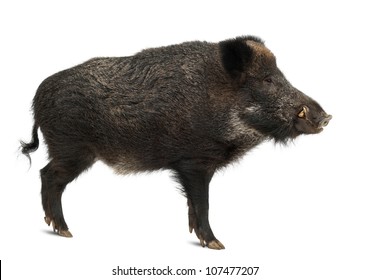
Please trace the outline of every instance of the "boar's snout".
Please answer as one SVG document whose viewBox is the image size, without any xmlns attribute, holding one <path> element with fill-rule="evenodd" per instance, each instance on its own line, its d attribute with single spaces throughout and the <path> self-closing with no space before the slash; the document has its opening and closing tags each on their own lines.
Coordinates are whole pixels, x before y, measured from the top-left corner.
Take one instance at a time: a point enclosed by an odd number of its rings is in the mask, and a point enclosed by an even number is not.
<svg viewBox="0 0 370 280">
<path fill-rule="evenodd" d="M 300 134 L 313 134 L 321 132 L 325 126 L 327 126 L 332 118 L 332 116 L 326 113 L 315 101 L 310 105 L 303 105 L 297 115 L 297 119 L 295 127 Z"/>
<path fill-rule="evenodd" d="M 326 116 L 322 118 L 322 119 L 319 123 L 319 127 L 322 128 L 328 125 L 329 121 L 333 118 L 332 117 L 331 115 L 326 115 Z"/>
</svg>

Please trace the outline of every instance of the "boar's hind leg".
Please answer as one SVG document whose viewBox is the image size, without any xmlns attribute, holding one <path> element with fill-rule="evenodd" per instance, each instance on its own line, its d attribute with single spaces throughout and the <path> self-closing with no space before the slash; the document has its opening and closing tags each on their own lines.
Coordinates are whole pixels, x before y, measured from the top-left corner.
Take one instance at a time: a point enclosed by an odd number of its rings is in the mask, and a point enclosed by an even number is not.
<svg viewBox="0 0 370 280">
<path fill-rule="evenodd" d="M 179 181 L 182 185 L 188 200 L 189 212 L 189 229 L 191 233 L 193 229 L 200 241 L 200 244 L 204 247 L 206 244 L 208 248 L 215 249 L 223 249 L 225 248 L 221 242 L 216 239 L 211 229 L 208 218 L 208 214 L 209 204 L 208 200 L 209 188 L 209 184 L 215 171 L 204 170 L 196 168 L 187 162 L 186 164 L 181 164 L 175 167 Z"/>
<path fill-rule="evenodd" d="M 54 232 L 56 232 L 60 235 L 66 237 L 72 237 L 72 236 L 64 219 L 61 200 L 62 194 L 67 184 L 74 180 L 80 173 L 92 165 L 94 159 L 86 157 L 85 158 L 77 160 L 68 159 L 60 160 L 53 159 L 40 171 L 42 183 L 42 187 L 41 191 L 43 208 L 45 212 L 45 221 L 48 225 L 52 224 Z"/>
</svg>

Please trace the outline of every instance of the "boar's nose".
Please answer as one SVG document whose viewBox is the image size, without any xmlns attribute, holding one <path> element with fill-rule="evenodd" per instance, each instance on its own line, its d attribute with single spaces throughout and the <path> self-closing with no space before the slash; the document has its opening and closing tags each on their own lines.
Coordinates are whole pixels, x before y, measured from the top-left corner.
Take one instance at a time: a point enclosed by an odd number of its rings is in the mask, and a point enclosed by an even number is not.
<svg viewBox="0 0 370 280">
<path fill-rule="evenodd" d="M 321 128 L 327 126 L 329 122 L 332 118 L 332 116 L 331 115 L 328 115 L 324 116 L 322 120 L 320 120 L 319 124 L 319 128 Z"/>
</svg>

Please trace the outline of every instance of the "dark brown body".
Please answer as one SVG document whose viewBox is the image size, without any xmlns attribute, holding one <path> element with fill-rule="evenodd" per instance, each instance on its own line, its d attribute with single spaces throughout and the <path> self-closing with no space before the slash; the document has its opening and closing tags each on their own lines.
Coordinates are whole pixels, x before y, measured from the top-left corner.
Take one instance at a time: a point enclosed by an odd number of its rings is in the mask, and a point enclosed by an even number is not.
<svg viewBox="0 0 370 280">
<path fill-rule="evenodd" d="M 259 39 L 254 37 L 241 37 L 217 43 L 191 42 L 173 46 L 145 50 L 131 57 L 113 58 L 97 58 L 49 77 L 39 86 L 33 104 L 35 122 L 32 142 L 28 144 L 23 143 L 23 153 L 28 154 L 38 147 L 37 129 L 41 129 L 48 148 L 50 162 L 41 170 L 42 188 L 42 201 L 46 216 L 45 221 L 53 226 L 60 235 L 71 236 L 62 213 L 61 196 L 67 184 L 98 160 L 102 160 L 120 173 L 125 173 L 168 169 L 173 170 L 188 200 L 190 232 L 194 229 L 202 245 L 215 249 L 225 248 L 213 235 L 208 220 L 208 187 L 215 171 L 231 162 L 264 140 L 271 139 L 284 142 L 303 133 L 318 133 L 330 118 L 317 103 L 291 86 L 276 66 L 275 58 Z"/>
</svg>

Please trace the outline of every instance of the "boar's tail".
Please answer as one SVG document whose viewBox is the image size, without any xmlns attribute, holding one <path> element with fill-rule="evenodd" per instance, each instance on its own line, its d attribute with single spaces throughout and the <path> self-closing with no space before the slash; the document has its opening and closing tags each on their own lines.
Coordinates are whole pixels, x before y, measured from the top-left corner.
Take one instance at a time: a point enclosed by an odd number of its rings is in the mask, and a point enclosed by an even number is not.
<svg viewBox="0 0 370 280">
<path fill-rule="evenodd" d="M 20 141 L 21 145 L 21 151 L 29 160 L 31 165 L 31 158 L 29 154 L 37 150 L 39 146 L 38 129 L 38 125 L 35 123 L 33 127 L 32 134 L 32 138 L 31 142 L 27 143 Z"/>
</svg>

